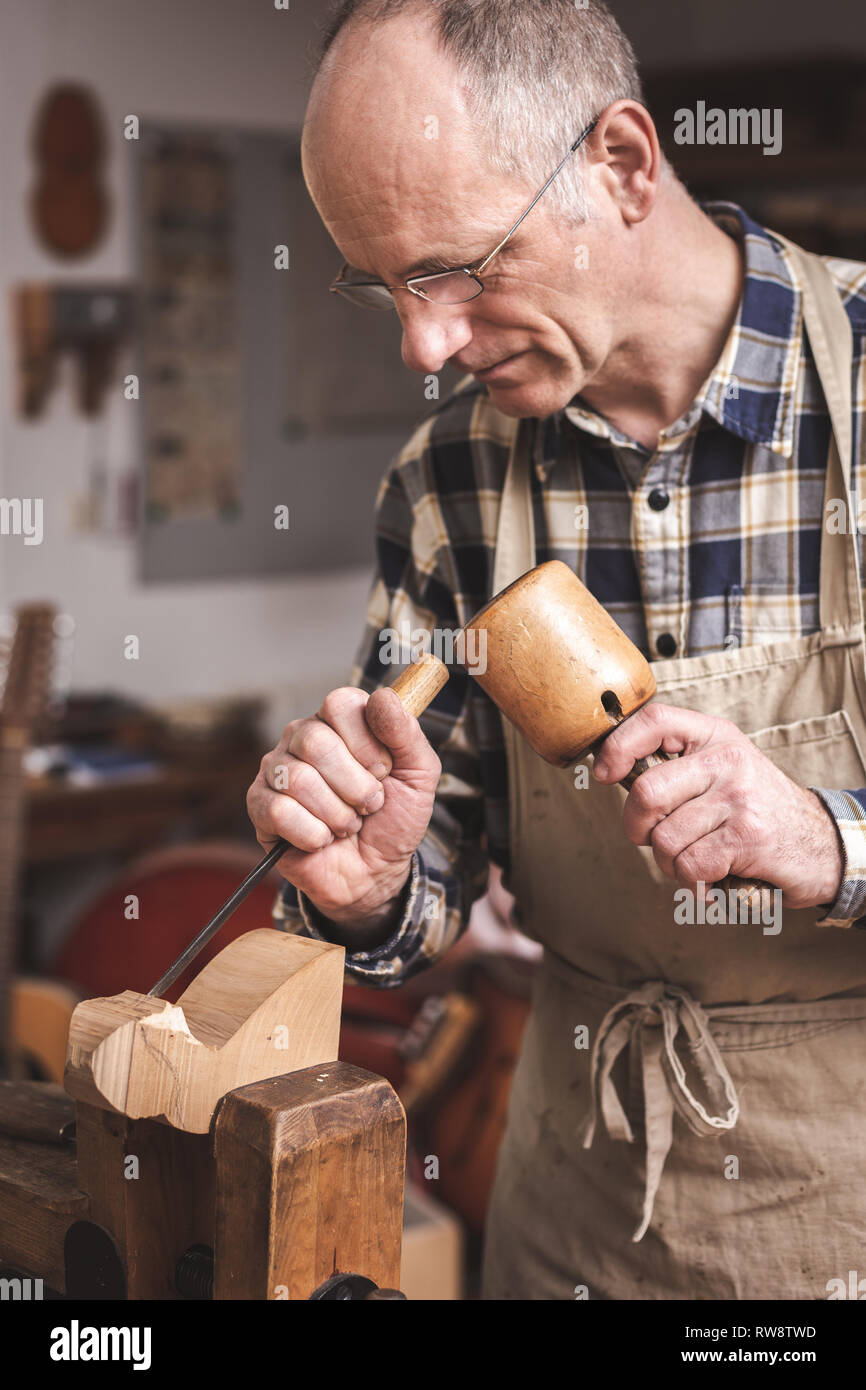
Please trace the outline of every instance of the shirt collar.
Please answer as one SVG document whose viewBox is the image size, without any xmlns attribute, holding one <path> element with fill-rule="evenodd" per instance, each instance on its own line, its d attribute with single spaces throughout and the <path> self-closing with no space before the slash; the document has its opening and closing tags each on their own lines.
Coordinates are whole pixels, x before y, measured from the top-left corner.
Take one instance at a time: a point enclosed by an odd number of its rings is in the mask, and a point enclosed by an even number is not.
<svg viewBox="0 0 866 1390">
<path fill-rule="evenodd" d="M 803 334 L 802 295 L 785 247 L 735 204 L 718 202 L 705 205 L 704 210 L 719 226 L 742 242 L 745 262 L 744 284 L 738 313 L 720 357 L 689 409 L 664 432 L 661 446 L 673 444 L 706 413 L 723 428 L 751 443 L 759 443 L 786 457 L 792 457 Z M 564 420 L 589 433 L 623 444 L 635 445 L 577 397 L 563 410 L 543 421 L 536 437 L 536 465 L 540 475 L 546 478 L 556 460 L 556 443 Z"/>
</svg>

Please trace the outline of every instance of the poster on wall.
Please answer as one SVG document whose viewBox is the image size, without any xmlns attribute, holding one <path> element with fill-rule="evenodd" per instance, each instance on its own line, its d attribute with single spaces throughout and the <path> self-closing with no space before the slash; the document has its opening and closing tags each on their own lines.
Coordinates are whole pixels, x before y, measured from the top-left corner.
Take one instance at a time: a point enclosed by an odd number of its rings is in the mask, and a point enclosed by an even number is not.
<svg viewBox="0 0 866 1390">
<path fill-rule="evenodd" d="M 140 296 L 141 451 L 143 472 L 140 559 L 142 579 L 151 582 L 336 569 L 370 563 L 373 555 L 375 498 L 383 476 L 415 427 L 450 389 L 458 373 L 445 369 L 430 382 L 402 364 L 400 321 L 395 313 L 365 314 L 328 291 L 342 261 L 303 184 L 297 135 L 281 132 L 142 123 L 137 152 L 135 215 Z"/>
<path fill-rule="evenodd" d="M 142 292 L 142 363 L 147 386 L 149 427 L 145 444 L 145 508 L 152 523 L 181 518 L 234 518 L 240 509 L 241 440 L 232 163 L 237 143 L 217 134 L 168 132 L 148 138 L 142 150 L 140 214 Z"/>
</svg>

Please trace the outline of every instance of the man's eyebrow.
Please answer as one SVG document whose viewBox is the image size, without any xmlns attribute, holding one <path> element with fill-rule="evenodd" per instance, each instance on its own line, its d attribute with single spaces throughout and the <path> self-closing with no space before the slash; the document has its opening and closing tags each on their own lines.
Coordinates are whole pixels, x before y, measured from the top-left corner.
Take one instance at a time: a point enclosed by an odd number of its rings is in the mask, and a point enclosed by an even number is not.
<svg viewBox="0 0 866 1390">
<path fill-rule="evenodd" d="M 489 248 L 472 255 L 457 253 L 453 255 L 445 256 L 431 254 L 415 263 L 409 268 L 398 272 L 399 278 L 406 280 L 413 276 L 427 272 L 435 273 L 437 271 L 459 269 L 463 267 L 469 267 L 480 263 L 488 253 Z"/>
</svg>

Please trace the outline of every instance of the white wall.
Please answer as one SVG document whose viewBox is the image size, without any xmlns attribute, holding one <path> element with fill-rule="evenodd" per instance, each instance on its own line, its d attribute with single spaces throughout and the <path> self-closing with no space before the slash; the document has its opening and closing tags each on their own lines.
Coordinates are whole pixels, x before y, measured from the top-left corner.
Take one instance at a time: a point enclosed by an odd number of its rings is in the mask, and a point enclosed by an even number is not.
<svg viewBox="0 0 866 1390">
<path fill-rule="evenodd" d="M 5 323 L 11 286 L 25 279 L 127 279 L 133 273 L 128 205 L 129 146 L 120 135 L 127 113 L 168 119 L 213 121 L 287 129 L 300 127 L 305 104 L 307 53 L 318 7 L 295 0 L 289 12 L 277 11 L 268 0 L 3 0 L 0 4 L 0 298 Z M 45 498 L 45 539 L 41 546 L 25 547 L 21 537 L 0 537 L 0 611 L 25 598 L 51 598 L 76 619 L 74 681 L 79 688 L 112 687 L 146 699 L 267 689 L 273 697 L 272 727 L 316 704 L 326 689 L 345 680 L 358 638 L 369 576 L 366 571 L 342 571 L 326 577 L 142 586 L 137 581 L 134 542 L 83 535 L 70 527 L 73 499 L 82 492 L 94 448 L 105 450 L 111 468 L 126 468 L 134 462 L 133 406 L 115 389 L 107 412 L 95 425 L 84 420 L 75 407 L 69 369 L 51 398 L 44 417 L 25 424 L 14 413 L 10 334 L 0 331 L 0 495 Z M 107 178 L 114 215 L 107 239 L 95 255 L 69 265 L 41 251 L 28 225 L 27 198 L 33 175 L 30 142 L 35 107 L 47 86 L 62 77 L 91 83 L 104 109 L 111 135 Z M 141 660 L 124 660 L 121 639 L 130 632 L 140 636 Z"/>
<path fill-rule="evenodd" d="M 271 0 L 0 0 L 0 300 L 6 315 L 10 287 L 25 278 L 128 278 L 132 271 L 127 203 L 129 146 L 119 136 L 126 114 L 297 129 L 305 105 L 307 51 L 325 0 L 292 0 L 289 12 L 275 9 Z M 113 468 L 129 467 L 133 460 L 132 410 L 116 393 L 105 418 L 95 426 L 84 421 L 74 408 L 68 379 L 54 395 L 44 418 L 26 425 L 13 412 L 9 332 L 0 330 L 0 495 L 46 498 L 46 538 L 42 546 L 25 548 L 20 538 L 0 538 L 0 610 L 26 597 L 51 598 L 77 619 L 74 680 L 80 688 L 113 687 L 146 698 L 264 689 L 273 695 L 273 728 L 315 703 L 324 691 L 344 679 L 358 636 L 368 577 L 366 572 L 337 572 L 330 577 L 143 587 L 136 581 L 134 543 L 82 535 L 69 528 L 72 502 L 82 490 L 93 448 L 103 448 Z M 724 6 L 691 0 L 613 0 L 613 7 L 647 66 L 680 61 L 861 51 L 866 47 L 861 0 L 827 0 L 819 7 L 805 0 L 729 0 Z M 112 137 L 107 175 L 115 213 L 108 238 L 97 254 L 69 267 L 40 251 L 28 225 L 27 196 L 33 173 L 29 145 L 35 105 L 48 84 L 62 77 L 92 83 L 106 112 Z M 121 639 L 130 632 L 141 638 L 141 661 L 123 660 Z"/>
</svg>

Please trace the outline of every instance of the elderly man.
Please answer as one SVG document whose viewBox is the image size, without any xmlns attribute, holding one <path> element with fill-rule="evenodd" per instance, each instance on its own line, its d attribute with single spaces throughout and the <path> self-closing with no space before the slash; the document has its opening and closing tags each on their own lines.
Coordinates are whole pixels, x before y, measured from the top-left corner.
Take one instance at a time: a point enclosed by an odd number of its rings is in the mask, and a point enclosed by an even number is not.
<svg viewBox="0 0 866 1390">
<path fill-rule="evenodd" d="M 315 717 L 293 721 L 262 765 L 247 802 L 262 845 L 287 837 L 279 913 L 284 927 L 343 943 L 353 979 L 391 987 L 439 957 L 456 939 L 493 861 L 502 866 L 524 929 L 545 946 L 487 1222 L 486 1298 L 821 1298 L 862 1261 L 866 938 L 851 927 L 866 924 L 866 791 L 866 724 L 866 681 L 858 528 L 822 522 L 850 512 L 864 454 L 866 267 L 808 256 L 731 205 L 696 206 L 662 157 L 628 42 L 603 4 L 551 0 L 343 0 L 330 24 L 302 140 L 306 181 L 345 263 L 332 288 L 361 309 L 397 309 L 407 366 L 428 375 L 453 362 L 467 377 L 417 430 L 383 482 L 377 510 L 378 568 L 354 687 L 331 692 Z M 567 562 L 654 664 L 659 698 L 608 738 L 588 780 L 543 764 L 467 677 L 454 676 L 419 726 L 382 683 L 382 628 L 456 628 L 513 578 L 550 557 Z M 784 904 L 771 929 L 703 913 L 706 887 L 731 874 L 772 883 Z M 679 756 L 644 773 L 626 797 L 617 781 L 656 748 Z"/>
</svg>

